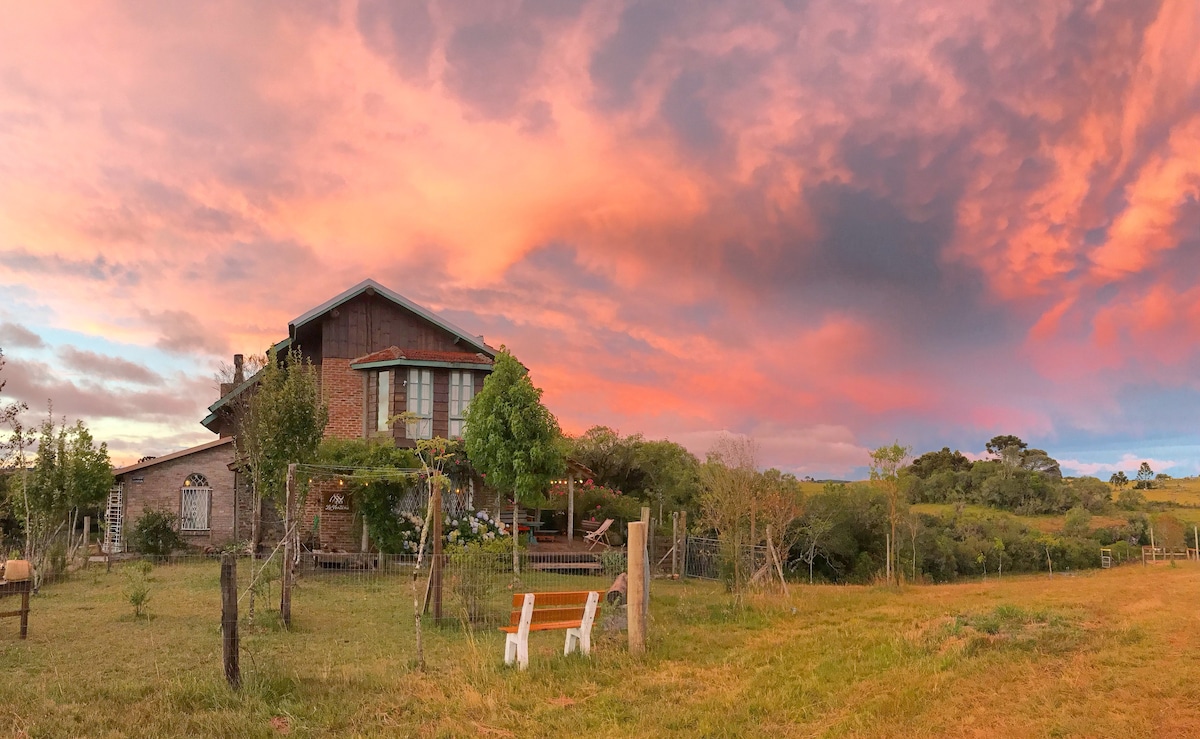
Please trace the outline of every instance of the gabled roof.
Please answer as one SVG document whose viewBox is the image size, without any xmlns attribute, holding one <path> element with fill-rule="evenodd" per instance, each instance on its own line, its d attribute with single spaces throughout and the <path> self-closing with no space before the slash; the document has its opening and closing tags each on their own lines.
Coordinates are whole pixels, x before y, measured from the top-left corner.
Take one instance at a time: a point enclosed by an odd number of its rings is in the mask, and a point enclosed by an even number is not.
<svg viewBox="0 0 1200 739">
<path fill-rule="evenodd" d="M 193 447 L 178 451 L 114 470 L 112 474 L 116 476 L 143 469 L 166 462 L 171 461 L 193 454 L 209 450 L 235 441 L 232 437 L 224 437 Z"/>
<path fill-rule="evenodd" d="M 208 407 L 209 413 L 201 422 L 207 429 L 217 418 L 217 411 L 222 407 L 234 399 L 243 392 L 257 383 L 264 370 L 260 370 L 232 389 L 213 404 Z M 274 344 L 272 348 L 277 354 L 287 350 L 291 344 L 291 337 Z"/>
<path fill-rule="evenodd" d="M 408 310 L 444 330 L 454 335 L 464 343 L 485 354 L 494 357 L 497 351 L 486 344 L 481 335 L 471 335 L 463 329 L 371 279 L 367 279 L 328 301 L 306 312 L 289 323 L 289 335 L 294 337 L 298 329 L 337 307 L 363 294 L 377 294 Z"/>
<path fill-rule="evenodd" d="M 495 363 L 492 358 L 480 353 L 406 349 L 402 350 L 394 345 L 386 349 L 371 353 L 353 360 L 350 365 L 353 369 L 363 369 L 396 365 L 425 366 L 442 366 L 457 367 L 463 365 L 489 367 Z"/>
</svg>

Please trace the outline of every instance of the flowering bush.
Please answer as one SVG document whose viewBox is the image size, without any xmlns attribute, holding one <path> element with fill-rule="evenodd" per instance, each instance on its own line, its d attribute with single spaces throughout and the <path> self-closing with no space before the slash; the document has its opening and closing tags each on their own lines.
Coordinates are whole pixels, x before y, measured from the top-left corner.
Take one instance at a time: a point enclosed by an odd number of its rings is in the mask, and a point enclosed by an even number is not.
<svg viewBox="0 0 1200 739">
<path fill-rule="evenodd" d="M 641 502 L 635 498 L 623 495 L 621 491 L 595 484 L 591 478 L 575 484 L 575 508 L 576 522 L 591 519 L 602 521 L 608 518 L 621 521 L 637 520 L 640 516 Z M 554 509 L 566 511 L 568 504 L 568 490 L 566 482 L 557 482 L 551 485 L 549 496 Z"/>
<path fill-rule="evenodd" d="M 492 516 L 487 511 L 481 510 L 474 513 L 465 513 L 458 516 L 445 515 L 443 522 L 443 543 L 464 546 L 468 544 L 489 542 L 505 536 L 507 531 L 505 524 Z M 391 543 L 398 548 L 398 553 L 415 554 L 420 544 L 421 534 L 425 517 L 414 513 L 402 513 L 397 516 L 396 534 Z"/>
</svg>

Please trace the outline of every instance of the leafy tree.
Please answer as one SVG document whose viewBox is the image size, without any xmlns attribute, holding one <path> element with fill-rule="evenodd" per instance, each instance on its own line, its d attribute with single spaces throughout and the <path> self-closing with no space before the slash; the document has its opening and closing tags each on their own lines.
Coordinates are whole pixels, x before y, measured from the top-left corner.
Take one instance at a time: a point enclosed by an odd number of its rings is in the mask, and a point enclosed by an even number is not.
<svg viewBox="0 0 1200 739">
<path fill-rule="evenodd" d="M 488 485 L 513 501 L 514 573 L 519 574 L 516 514 L 519 504 L 533 505 L 542 498 L 552 479 L 564 473 L 565 467 L 560 428 L 554 416 L 541 402 L 542 391 L 533 384 L 526 370 L 503 346 L 482 390 L 472 401 L 467 411 L 464 433 L 464 441 L 471 464 L 485 476 Z"/>
<path fill-rule="evenodd" d="M 1112 474 L 1109 481 L 1113 485 L 1118 489 L 1124 488 L 1130 482 L 1124 471 L 1119 471 Z"/>
<path fill-rule="evenodd" d="M 1137 474 L 1135 487 L 1138 489 L 1150 489 L 1153 487 L 1154 473 L 1147 461 L 1143 461 L 1140 466 Z"/>
<path fill-rule="evenodd" d="M 1145 506 L 1146 502 L 1145 495 L 1135 488 L 1129 489 L 1121 489 L 1118 495 L 1117 502 L 1117 506 L 1125 510 L 1136 510 Z"/>
<path fill-rule="evenodd" d="M 105 498 L 112 484 L 111 466 L 106 444 L 102 443 L 97 447 L 91 434 L 81 420 L 68 427 L 66 421 L 56 422 L 51 411 L 39 430 L 36 461 L 20 485 L 21 493 L 16 502 L 23 518 L 26 538 L 25 555 L 35 568 L 34 587 L 39 588 L 52 541 L 67 527 L 72 531 L 80 512 L 98 506 Z"/>
<path fill-rule="evenodd" d="M 680 444 L 666 440 L 641 441 L 637 447 L 636 462 L 641 471 L 645 498 L 655 500 L 672 508 L 683 508 L 696 511 L 696 498 L 699 488 L 699 462 L 695 456 Z"/>
<path fill-rule="evenodd" d="M 1083 476 L 1072 481 L 1070 488 L 1077 503 L 1094 514 L 1102 514 L 1108 511 L 1111 504 L 1112 490 L 1108 485 L 1095 477 Z"/>
<path fill-rule="evenodd" d="M 1021 466 L 1026 470 L 1038 473 L 1054 479 L 1062 479 L 1062 473 L 1058 461 L 1049 456 L 1044 450 L 1036 449 L 1028 449 L 1021 452 Z"/>
<path fill-rule="evenodd" d="M 987 452 L 994 455 L 999 458 L 1003 455 L 1004 450 L 1014 446 L 1019 452 L 1024 450 L 1029 446 L 1016 435 L 999 435 L 994 437 L 984 445 Z"/>
<path fill-rule="evenodd" d="M 309 463 L 315 458 L 328 421 L 328 407 L 321 397 L 316 369 L 300 352 L 298 348 L 294 348 L 281 359 L 272 348 L 258 383 L 239 421 L 239 429 L 234 442 L 238 460 L 248 470 L 253 488 L 253 503 L 251 545 L 252 551 L 257 551 L 260 538 L 262 500 L 282 502 L 285 494 L 287 468 L 290 463 Z"/>
<path fill-rule="evenodd" d="M 747 545 L 756 498 L 758 481 L 756 444 L 749 437 L 725 435 L 717 440 L 700 470 L 701 487 L 700 500 L 702 525 L 715 532 L 720 543 L 727 585 L 739 603 L 746 578 L 743 555 Z"/>
<path fill-rule="evenodd" d="M 1067 512 L 1064 522 L 1063 533 L 1068 536 L 1086 536 L 1090 531 L 1090 525 L 1092 514 L 1085 508 L 1078 506 Z"/>
<path fill-rule="evenodd" d="M 914 459 L 908 468 L 910 474 L 922 479 L 927 479 L 936 473 L 945 471 L 958 472 L 969 471 L 974 463 L 956 449 L 953 453 L 948 447 L 944 447 L 939 451 L 928 452 Z"/>
<path fill-rule="evenodd" d="M 581 435 L 569 440 L 569 455 L 592 471 L 596 482 L 607 487 L 629 493 L 642 488 L 642 471 L 638 463 L 638 449 L 642 440 L 640 434 L 622 438 L 617 430 L 605 426 L 593 426 Z"/>
<path fill-rule="evenodd" d="M 884 494 L 888 503 L 888 516 L 891 547 L 885 554 L 889 581 L 894 572 L 896 536 L 896 530 L 902 514 L 901 507 L 905 502 L 902 488 L 899 477 L 899 472 L 910 455 L 912 447 L 902 446 L 897 442 L 892 445 L 881 447 L 871 452 L 870 479 Z"/>
</svg>

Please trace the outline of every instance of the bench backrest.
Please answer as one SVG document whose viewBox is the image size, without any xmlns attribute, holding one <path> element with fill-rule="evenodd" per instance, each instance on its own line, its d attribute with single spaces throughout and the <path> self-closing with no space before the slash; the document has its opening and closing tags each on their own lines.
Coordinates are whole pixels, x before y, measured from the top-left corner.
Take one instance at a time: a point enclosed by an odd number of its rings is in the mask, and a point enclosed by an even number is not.
<svg viewBox="0 0 1200 739">
<path fill-rule="evenodd" d="M 513 609 L 510 618 L 510 626 L 517 627 L 521 625 L 527 598 L 532 596 L 531 615 L 529 624 L 576 621 L 580 621 L 584 618 L 589 597 L 592 593 L 596 593 L 599 600 L 600 591 L 575 591 L 535 593 L 518 593 L 513 595 L 512 603 Z"/>
</svg>

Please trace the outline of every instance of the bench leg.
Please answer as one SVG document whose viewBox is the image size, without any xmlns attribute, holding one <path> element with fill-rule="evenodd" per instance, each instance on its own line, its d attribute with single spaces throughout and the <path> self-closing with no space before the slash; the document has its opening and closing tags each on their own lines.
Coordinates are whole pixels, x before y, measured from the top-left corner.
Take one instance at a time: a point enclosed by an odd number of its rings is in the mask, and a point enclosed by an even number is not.
<svg viewBox="0 0 1200 739">
<path fill-rule="evenodd" d="M 504 661 L 506 665 L 510 665 L 515 661 L 517 649 L 515 634 L 506 634 Z"/>
<path fill-rule="evenodd" d="M 580 646 L 580 641 L 579 630 L 575 628 L 566 628 L 566 634 L 564 650 L 564 655 L 569 655 Z"/>
<path fill-rule="evenodd" d="M 518 663 L 519 668 L 523 670 L 527 668 L 529 659 L 528 652 L 528 644 L 527 637 L 522 640 L 519 634 L 507 634 L 505 646 L 505 665 L 512 665 L 514 661 Z"/>
</svg>

